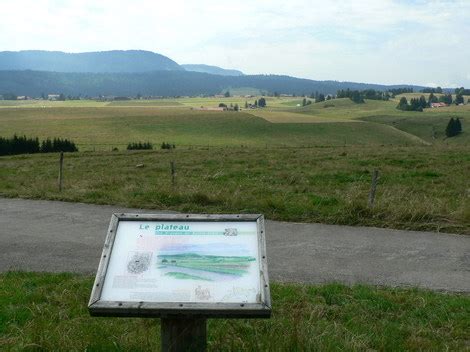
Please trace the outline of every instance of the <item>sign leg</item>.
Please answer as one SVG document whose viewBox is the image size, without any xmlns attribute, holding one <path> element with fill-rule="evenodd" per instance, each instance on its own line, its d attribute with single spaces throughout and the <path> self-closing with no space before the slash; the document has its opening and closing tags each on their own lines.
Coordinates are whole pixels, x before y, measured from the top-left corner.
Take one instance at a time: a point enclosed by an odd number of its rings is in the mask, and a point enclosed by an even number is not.
<svg viewBox="0 0 470 352">
<path fill-rule="evenodd" d="M 163 352 L 185 352 L 189 351 L 194 352 L 199 352 L 206 351 L 207 339 L 207 326 L 205 318 L 172 317 L 161 318 L 161 346 Z"/>
</svg>

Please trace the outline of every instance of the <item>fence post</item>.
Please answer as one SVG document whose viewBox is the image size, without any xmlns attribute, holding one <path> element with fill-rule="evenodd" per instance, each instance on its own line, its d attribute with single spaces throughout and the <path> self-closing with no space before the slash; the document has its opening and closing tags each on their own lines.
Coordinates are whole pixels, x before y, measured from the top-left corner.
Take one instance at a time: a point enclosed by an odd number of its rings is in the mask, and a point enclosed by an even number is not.
<svg viewBox="0 0 470 352">
<path fill-rule="evenodd" d="M 63 175 L 63 165 L 64 153 L 62 152 L 60 152 L 59 170 L 58 184 L 59 190 L 60 191 L 62 191 Z"/>
<path fill-rule="evenodd" d="M 172 186 L 175 186 L 176 184 L 176 174 L 175 165 L 174 161 L 172 161 L 170 162 L 171 176 Z"/>
<path fill-rule="evenodd" d="M 371 188 L 370 189 L 368 203 L 369 207 L 374 207 L 375 197 L 379 172 L 378 170 L 374 170 L 372 176 Z"/>
</svg>

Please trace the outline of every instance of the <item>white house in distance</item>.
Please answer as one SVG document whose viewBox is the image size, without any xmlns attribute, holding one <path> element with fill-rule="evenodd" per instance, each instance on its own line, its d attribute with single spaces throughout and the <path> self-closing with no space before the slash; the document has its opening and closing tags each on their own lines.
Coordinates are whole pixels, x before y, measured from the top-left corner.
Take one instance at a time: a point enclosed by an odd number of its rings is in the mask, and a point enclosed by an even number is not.
<svg viewBox="0 0 470 352">
<path fill-rule="evenodd" d="M 55 101 L 59 99 L 60 98 L 60 94 L 48 94 L 47 98 L 49 99 L 47 100 Z"/>
</svg>

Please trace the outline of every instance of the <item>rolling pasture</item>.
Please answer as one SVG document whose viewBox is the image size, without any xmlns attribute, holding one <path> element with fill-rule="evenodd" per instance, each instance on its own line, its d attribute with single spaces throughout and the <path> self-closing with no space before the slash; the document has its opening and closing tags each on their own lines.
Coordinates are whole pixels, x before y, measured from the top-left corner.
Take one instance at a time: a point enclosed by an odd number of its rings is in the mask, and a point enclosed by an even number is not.
<svg viewBox="0 0 470 352">
<path fill-rule="evenodd" d="M 387 124 L 339 120 L 321 124 L 305 123 L 272 123 L 266 118 L 253 115 L 247 110 L 240 112 L 199 111 L 188 108 L 172 108 L 122 107 L 107 106 L 103 107 L 67 107 L 45 108 L 0 109 L 0 136 L 10 136 L 15 133 L 23 135 L 36 136 L 42 139 L 58 136 L 71 139 L 77 143 L 81 150 L 109 150 L 115 147 L 122 149 L 131 141 L 147 141 L 157 145 L 165 141 L 181 146 L 223 146 L 227 145 L 238 146 L 242 145 L 253 146 L 320 146 L 361 145 L 406 145 L 423 143 Z M 291 114 L 295 117 L 310 119 L 306 114 Z"/>
<path fill-rule="evenodd" d="M 397 101 L 368 101 L 364 104 L 355 104 L 348 99 L 337 99 L 297 108 L 298 98 L 269 98 L 265 109 L 235 111 L 204 111 L 195 108 L 217 106 L 219 102 L 244 105 L 245 97 L 224 98 L 189 98 L 148 101 L 98 102 L 86 101 L 46 102 L 35 101 L 12 106 L 11 102 L 0 102 L 0 136 L 25 135 L 42 139 L 55 137 L 68 138 L 77 143 L 80 153 L 66 155 L 64 191 L 57 191 L 57 154 L 6 156 L 0 158 L 0 196 L 52 199 L 196 212 L 260 212 L 272 219 L 375 226 L 410 229 L 470 233 L 470 209 L 468 200 L 470 165 L 470 140 L 467 128 L 470 124 L 470 105 L 425 110 L 421 113 L 395 110 Z M 373 208 L 367 207 L 371 171 L 378 169 L 380 173 L 376 204 Z M 452 138 L 445 139 L 444 131 L 450 117 L 459 117 L 462 122 L 464 133 Z M 158 150 L 136 152 L 125 150 L 128 142 L 152 142 Z M 170 160 L 176 163 L 177 185 L 172 186 L 169 168 Z M 176 144 L 176 150 L 159 150 L 161 142 Z"/>
</svg>

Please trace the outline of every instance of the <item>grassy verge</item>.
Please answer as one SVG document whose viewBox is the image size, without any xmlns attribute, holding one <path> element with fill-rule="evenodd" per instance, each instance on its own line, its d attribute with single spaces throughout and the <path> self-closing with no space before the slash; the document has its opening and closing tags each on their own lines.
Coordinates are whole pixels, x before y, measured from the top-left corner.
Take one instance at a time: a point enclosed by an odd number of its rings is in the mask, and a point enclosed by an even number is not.
<svg viewBox="0 0 470 352">
<path fill-rule="evenodd" d="M 237 213 L 263 213 L 269 218 L 278 220 L 373 226 L 470 234 L 470 209 L 468 176 L 470 172 L 470 148 L 465 146 L 424 146 L 420 147 L 374 147 L 286 148 L 178 148 L 172 151 L 98 152 L 66 154 L 64 165 L 64 191 L 57 190 L 58 154 L 25 155 L 0 158 L 0 196 L 60 200 L 156 209 L 168 209 L 186 212 Z M 371 209 L 366 205 L 373 169 L 381 170 L 375 207 Z M 176 163 L 176 186 L 171 185 L 170 160 Z"/>
<path fill-rule="evenodd" d="M 270 320 L 210 320 L 208 326 L 208 342 L 210 351 L 246 351 L 349 350 L 353 351 L 376 350 L 466 350 L 470 343 L 468 332 L 470 328 L 470 296 L 439 293 L 414 289 L 390 289 L 361 286 L 350 287 L 334 284 L 315 286 L 291 284 L 272 284 L 273 314 Z M 12 272 L 0 275 L 0 350 L 68 350 L 73 351 L 136 350 L 140 351 L 159 350 L 160 321 L 155 319 L 91 318 L 86 309 L 93 278 L 69 274 L 45 274 Z"/>
</svg>

